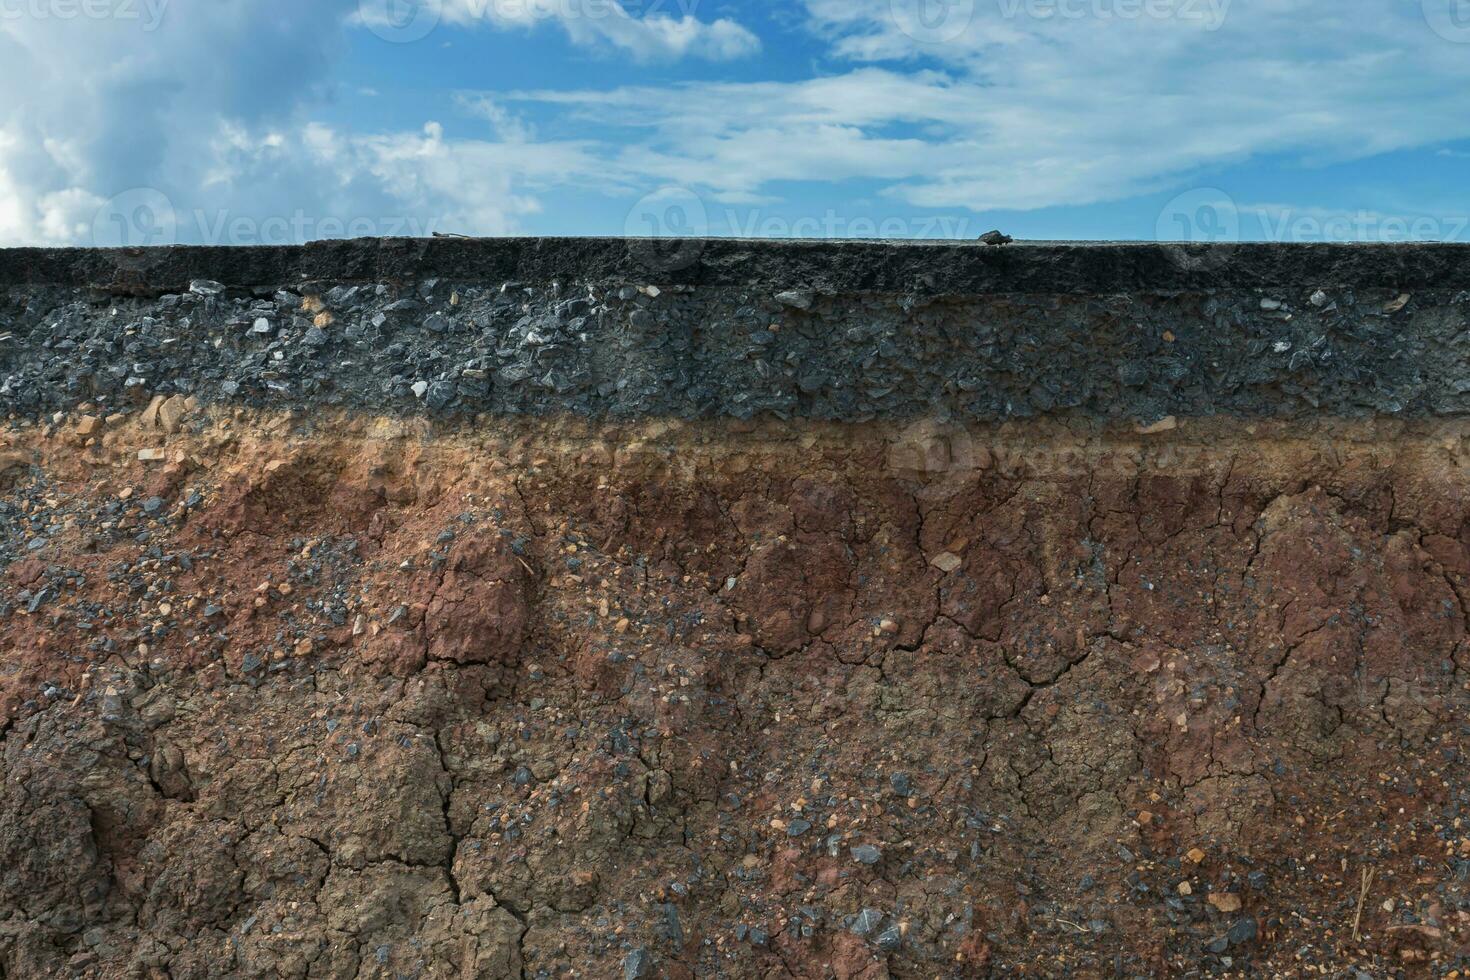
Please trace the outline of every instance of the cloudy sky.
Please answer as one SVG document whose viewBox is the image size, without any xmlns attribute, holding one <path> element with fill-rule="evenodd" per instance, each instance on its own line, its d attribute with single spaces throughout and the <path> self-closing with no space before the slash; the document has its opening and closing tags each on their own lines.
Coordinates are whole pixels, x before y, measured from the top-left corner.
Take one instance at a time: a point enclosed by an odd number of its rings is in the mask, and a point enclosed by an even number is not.
<svg viewBox="0 0 1470 980">
<path fill-rule="evenodd" d="M 0 0 L 0 244 L 273 243 L 368 234 L 698 234 L 771 236 L 972 238 L 994 226 L 1022 238 L 1381 240 L 1470 238 L 1470 0 Z"/>
</svg>

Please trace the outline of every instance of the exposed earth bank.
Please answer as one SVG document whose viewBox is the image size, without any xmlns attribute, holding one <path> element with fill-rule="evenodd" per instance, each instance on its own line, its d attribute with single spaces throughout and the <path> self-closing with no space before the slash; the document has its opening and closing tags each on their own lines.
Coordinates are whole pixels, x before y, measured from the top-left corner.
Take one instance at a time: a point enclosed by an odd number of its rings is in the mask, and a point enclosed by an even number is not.
<svg viewBox="0 0 1470 980">
<path fill-rule="evenodd" d="M 1464 826 L 1470 540 L 1465 494 L 1469 427 L 1460 423 L 1187 423 L 1161 432 L 1053 421 L 999 425 L 512 421 L 454 430 L 419 421 L 181 407 L 169 430 L 147 414 L 106 423 L 79 412 L 3 434 L 0 512 L 0 971 L 4 976 L 191 977 L 952 977 L 1025 975 L 1444 974 L 1464 964 L 1470 829 Z"/>
<path fill-rule="evenodd" d="M 428 240 L 336 243 L 293 249 L 0 250 L 0 978 L 879 978 L 1275 976 L 1462 978 L 1470 967 L 1470 636 L 1470 248 L 1448 246 L 1338 247 Z"/>
</svg>

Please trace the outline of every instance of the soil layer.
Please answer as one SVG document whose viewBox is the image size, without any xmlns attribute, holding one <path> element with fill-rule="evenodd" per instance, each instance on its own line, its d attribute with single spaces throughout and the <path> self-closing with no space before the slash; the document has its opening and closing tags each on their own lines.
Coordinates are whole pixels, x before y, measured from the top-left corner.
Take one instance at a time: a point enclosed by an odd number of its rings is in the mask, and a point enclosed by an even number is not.
<svg viewBox="0 0 1470 980">
<path fill-rule="evenodd" d="M 905 978 L 1009 976 L 1456 976 L 1470 965 L 1470 765 L 1464 755 L 1470 674 L 1466 600 L 1470 598 L 1470 423 L 1457 420 L 1169 420 L 1153 427 L 1048 419 L 991 424 L 640 419 L 621 424 L 565 415 L 449 426 L 431 420 L 214 407 L 181 396 L 126 415 L 83 407 L 0 433 L 0 977 L 558 977 Z"/>
</svg>

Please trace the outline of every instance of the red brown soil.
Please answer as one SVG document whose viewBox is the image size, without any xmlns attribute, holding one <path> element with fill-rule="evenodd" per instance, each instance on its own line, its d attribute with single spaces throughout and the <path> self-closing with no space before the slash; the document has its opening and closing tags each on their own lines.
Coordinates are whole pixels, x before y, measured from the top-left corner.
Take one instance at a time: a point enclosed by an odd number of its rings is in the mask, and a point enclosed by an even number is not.
<svg viewBox="0 0 1470 980">
<path fill-rule="evenodd" d="M 144 435 L 121 428 L 83 445 L 71 423 L 9 430 L 0 446 L 0 500 L 7 504 L 0 614 L 0 977 L 841 977 L 1309 975 L 1449 975 L 1466 968 L 1470 865 L 1466 731 L 1470 549 L 1466 426 L 1323 423 L 1315 427 L 1193 423 L 1154 437 L 1042 422 L 969 431 L 875 426 L 496 423 L 446 432 L 408 421 L 236 416 L 197 420 L 155 463 L 136 459 Z"/>
</svg>

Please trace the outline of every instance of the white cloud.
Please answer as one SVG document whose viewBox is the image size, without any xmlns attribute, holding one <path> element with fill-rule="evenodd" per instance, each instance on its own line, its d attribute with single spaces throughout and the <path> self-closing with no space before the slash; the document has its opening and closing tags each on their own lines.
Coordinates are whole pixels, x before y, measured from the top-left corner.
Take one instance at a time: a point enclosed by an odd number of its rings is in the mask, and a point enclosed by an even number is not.
<svg viewBox="0 0 1470 980">
<path fill-rule="evenodd" d="M 136 21 L 0 17 L 0 87 L 25 96 L 0 102 L 0 244 L 131 244 L 169 240 L 246 243 L 351 234 L 424 234 L 435 229 L 496 234 L 518 230 L 521 217 L 539 212 L 537 195 L 563 183 L 600 180 L 603 166 L 585 145 L 562 141 L 537 141 L 514 114 L 485 99 L 465 106 L 487 122 L 488 136 L 480 139 L 447 139 L 437 123 L 413 132 L 351 132 L 313 122 L 311 117 L 329 93 L 333 55 L 345 42 L 350 0 L 306 5 L 294 0 L 254 0 L 250 3 L 177 3 L 163 8 L 155 31 Z"/>
<path fill-rule="evenodd" d="M 857 182 L 895 206 L 964 212 L 1096 203 L 1181 186 L 1257 156 L 1310 165 L 1470 139 L 1463 95 L 1470 78 L 1470 49 L 1431 30 L 1418 6 L 1366 0 L 804 0 L 806 34 L 818 54 L 800 75 L 784 64 L 782 80 L 702 81 L 465 95 L 435 103 L 424 119 L 449 111 L 482 127 L 469 135 L 431 123 L 397 130 L 324 123 L 324 107 L 343 95 L 364 100 L 359 78 L 338 86 L 333 74 L 360 8 L 356 0 L 152 3 L 160 18 L 154 32 L 135 20 L 0 19 L 0 86 L 24 96 L 0 102 L 0 243 L 87 242 L 102 204 L 118 193 L 148 187 L 102 214 L 196 240 L 235 239 L 229 221 L 257 235 L 266 219 L 305 218 L 289 234 L 311 238 L 356 218 L 364 233 L 436 229 L 469 233 L 535 232 L 539 215 L 575 190 L 631 199 L 668 184 L 694 188 L 711 203 L 769 205 L 787 182 Z M 700 20 L 690 0 L 665 0 L 636 17 L 612 0 L 444 0 L 439 13 L 452 25 L 524 32 L 552 23 L 575 43 L 640 61 L 740 57 L 760 48 L 754 34 L 728 18 Z M 393 59 L 421 48 L 378 44 L 384 80 L 404 68 Z M 922 3 L 962 21 L 905 15 L 905 4 Z M 717 69 L 754 73 L 759 63 Z"/>
<path fill-rule="evenodd" d="M 617 0 L 443 0 L 443 16 L 448 22 L 462 26 L 485 22 L 499 29 L 531 29 L 547 23 L 557 23 L 575 44 L 597 48 L 610 47 L 642 61 L 671 60 L 687 57 L 726 61 L 752 55 L 760 50 L 760 41 L 753 33 L 733 20 L 725 18 L 704 22 L 685 9 L 676 17 L 659 9 L 659 4 L 642 16 L 634 16 Z M 692 7 L 694 0 L 680 0 Z"/>
<path fill-rule="evenodd" d="M 527 92 L 521 98 L 627 130 L 633 144 L 608 151 L 622 167 L 722 195 L 755 196 L 777 181 L 865 178 L 885 182 L 888 196 L 925 208 L 1024 209 L 1095 203 L 1160 190 L 1204 171 L 1274 153 L 1313 166 L 1470 136 L 1462 94 L 1470 80 L 1470 50 L 1431 31 L 1418 6 L 1332 0 L 1138 0 L 948 0 L 937 21 L 893 16 L 891 11 L 928 0 L 806 0 L 812 30 L 839 56 L 859 64 L 839 74 L 789 82 L 695 83 L 666 88 Z M 959 25 L 942 23 L 945 9 L 964 17 Z"/>
<path fill-rule="evenodd" d="M 17 203 L 0 211 L 0 242 L 86 241 L 77 229 L 91 226 L 97 204 L 124 190 L 153 186 L 196 186 L 209 160 L 205 149 L 223 119 L 249 131 L 284 115 L 321 91 L 333 37 L 338 37 L 341 13 L 327 4 L 305 7 L 292 0 L 256 0 L 252 3 L 152 3 L 89 6 L 110 16 L 65 18 L 49 15 L 44 4 L 24 17 L 0 16 L 0 87 L 16 96 L 0 102 L 0 181 Z"/>
</svg>

